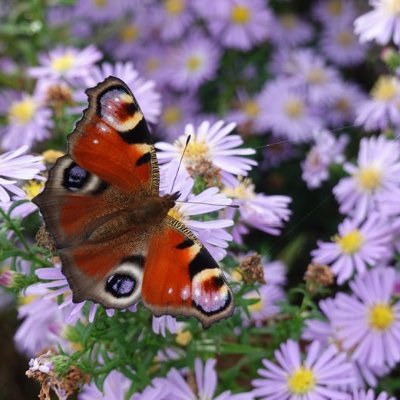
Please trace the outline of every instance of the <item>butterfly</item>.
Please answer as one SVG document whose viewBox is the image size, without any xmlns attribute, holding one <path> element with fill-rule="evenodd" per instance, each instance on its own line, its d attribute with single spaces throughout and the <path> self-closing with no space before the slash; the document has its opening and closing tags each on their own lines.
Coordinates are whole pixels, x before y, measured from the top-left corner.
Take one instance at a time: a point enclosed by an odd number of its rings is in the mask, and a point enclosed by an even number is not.
<svg viewBox="0 0 400 400">
<path fill-rule="evenodd" d="M 231 315 L 234 309 L 232 293 L 219 266 L 196 236 L 181 222 L 169 215 L 180 193 L 175 193 L 159 196 L 159 169 L 156 155 L 149 130 L 140 107 L 128 86 L 120 79 L 110 76 L 93 88 L 85 90 L 90 103 L 68 138 L 68 152 L 51 168 L 44 190 L 33 201 L 39 208 L 44 219 L 46 228 L 53 236 L 62 265 L 62 270 L 70 285 L 75 303 L 90 299 L 108 308 L 124 309 L 141 300 L 154 315 L 195 316 L 206 328 L 214 322 Z"/>
</svg>

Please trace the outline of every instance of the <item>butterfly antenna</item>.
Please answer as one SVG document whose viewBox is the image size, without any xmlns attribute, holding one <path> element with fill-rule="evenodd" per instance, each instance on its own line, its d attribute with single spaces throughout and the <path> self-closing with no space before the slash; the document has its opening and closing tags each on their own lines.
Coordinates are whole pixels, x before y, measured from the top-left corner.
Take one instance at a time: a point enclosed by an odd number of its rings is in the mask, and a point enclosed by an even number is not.
<svg viewBox="0 0 400 400">
<path fill-rule="evenodd" d="M 191 138 L 191 135 L 189 134 L 186 140 L 186 143 L 181 156 L 178 167 L 176 173 L 176 174 L 173 181 L 171 189 L 171 193 L 173 193 L 173 189 L 179 172 L 183 159 L 185 153 L 188 146 L 189 142 Z"/>
<path fill-rule="evenodd" d="M 230 204 L 228 205 L 224 204 L 220 204 L 201 202 L 176 200 L 174 201 L 179 203 L 194 204 L 208 205 L 215 206 L 221 206 L 238 209 L 240 208 L 240 206 L 236 204 Z"/>
</svg>

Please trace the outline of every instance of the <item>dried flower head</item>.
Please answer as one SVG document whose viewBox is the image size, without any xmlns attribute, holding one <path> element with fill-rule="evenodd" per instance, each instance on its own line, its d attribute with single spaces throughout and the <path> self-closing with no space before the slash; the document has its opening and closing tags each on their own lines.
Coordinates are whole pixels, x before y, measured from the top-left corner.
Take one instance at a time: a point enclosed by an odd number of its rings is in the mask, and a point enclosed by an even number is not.
<svg viewBox="0 0 400 400">
<path fill-rule="evenodd" d="M 221 189 L 222 185 L 221 178 L 221 172 L 220 168 L 214 166 L 213 163 L 205 159 L 203 159 L 198 162 L 194 164 L 186 166 L 190 175 L 194 177 L 199 177 L 203 179 L 208 187 L 217 187 Z"/>
<path fill-rule="evenodd" d="M 30 360 L 29 364 L 29 368 L 26 374 L 28 377 L 38 381 L 41 386 L 39 397 L 40 400 L 51 400 L 51 392 L 54 392 L 59 400 L 65 400 L 89 381 L 89 376 L 85 374 L 76 366 L 70 366 L 65 374 L 61 375 L 55 371 L 55 360 L 58 356 L 51 350 L 46 351 L 48 352 L 42 354 L 35 358 Z"/>
<path fill-rule="evenodd" d="M 44 225 L 41 225 L 39 229 L 36 234 L 35 239 L 38 246 L 47 249 L 53 256 L 57 253 L 55 244 L 54 240 L 50 234 L 46 229 Z"/>
<path fill-rule="evenodd" d="M 251 284 L 257 282 L 263 284 L 267 283 L 264 278 L 264 272 L 260 254 L 254 254 L 250 255 L 243 259 L 239 265 L 239 269 L 242 276 L 243 281 L 247 284 Z"/>
<path fill-rule="evenodd" d="M 323 265 L 318 263 L 310 263 L 307 268 L 304 278 L 307 288 L 311 293 L 316 292 L 320 288 L 326 286 L 332 285 L 334 282 L 334 275 L 331 269 L 327 265 Z"/>
</svg>

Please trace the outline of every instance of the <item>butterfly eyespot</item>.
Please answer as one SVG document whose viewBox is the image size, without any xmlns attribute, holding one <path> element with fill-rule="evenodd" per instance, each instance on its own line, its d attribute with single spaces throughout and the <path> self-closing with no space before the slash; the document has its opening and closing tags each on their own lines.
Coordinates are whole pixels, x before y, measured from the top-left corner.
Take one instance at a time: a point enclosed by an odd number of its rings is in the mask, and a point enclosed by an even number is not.
<svg viewBox="0 0 400 400">
<path fill-rule="evenodd" d="M 115 274 L 108 278 L 106 285 L 106 291 L 118 298 L 124 297 L 128 297 L 132 294 L 135 289 L 136 285 L 136 279 L 128 275 L 124 274 Z"/>
<path fill-rule="evenodd" d="M 71 166 L 64 171 L 64 187 L 69 190 L 75 192 L 79 190 L 84 186 L 88 179 L 89 175 L 86 170 L 85 170 L 76 164 L 72 163 Z"/>
<path fill-rule="evenodd" d="M 227 286 L 218 269 L 204 269 L 193 278 L 193 293 L 192 298 L 194 305 L 206 314 L 213 314 L 217 312 L 220 312 L 228 306 L 230 302 L 230 294 Z"/>
</svg>

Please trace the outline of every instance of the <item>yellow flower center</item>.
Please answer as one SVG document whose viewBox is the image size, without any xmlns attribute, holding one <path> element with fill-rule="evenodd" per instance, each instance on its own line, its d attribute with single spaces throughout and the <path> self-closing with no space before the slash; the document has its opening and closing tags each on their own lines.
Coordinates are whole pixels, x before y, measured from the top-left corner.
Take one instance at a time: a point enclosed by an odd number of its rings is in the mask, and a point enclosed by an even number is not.
<svg viewBox="0 0 400 400">
<path fill-rule="evenodd" d="M 289 100 L 288 100 L 284 107 L 284 109 L 288 117 L 292 119 L 297 119 L 301 117 L 303 115 L 304 111 L 304 102 L 299 99 L 293 98 Z"/>
<path fill-rule="evenodd" d="M 186 149 L 185 154 L 185 159 L 193 160 L 206 159 L 209 151 L 209 148 L 207 144 L 203 141 L 197 141 L 197 139 L 196 138 L 192 136 L 193 140 L 190 141 Z"/>
<path fill-rule="evenodd" d="M 250 11 L 247 7 L 239 5 L 235 5 L 232 10 L 231 13 L 231 18 L 234 23 L 242 25 L 246 24 L 250 19 L 251 16 Z"/>
<path fill-rule="evenodd" d="M 334 107 L 337 111 L 344 112 L 348 112 L 350 109 L 350 104 L 348 100 L 344 98 L 340 98 L 335 102 Z"/>
<path fill-rule="evenodd" d="M 255 187 L 254 185 L 249 178 L 244 179 L 240 180 L 237 186 L 233 188 L 227 187 L 223 189 L 223 193 L 225 193 L 228 197 L 242 200 L 251 199 L 255 197 Z"/>
<path fill-rule="evenodd" d="M 186 67 L 187 65 L 188 70 L 193 72 L 198 70 L 202 64 L 202 60 L 200 57 L 196 56 L 192 56 L 188 58 L 186 62 Z"/>
<path fill-rule="evenodd" d="M 342 11 L 342 4 L 340 0 L 333 0 L 329 2 L 327 8 L 330 14 L 334 16 L 338 16 L 341 15 Z"/>
<path fill-rule="evenodd" d="M 125 26 L 121 29 L 120 33 L 120 37 L 123 42 L 132 42 L 138 39 L 139 35 L 139 30 L 137 26 L 133 24 L 132 24 Z"/>
<path fill-rule="evenodd" d="M 107 2 L 107 0 L 94 0 L 94 5 L 99 8 L 102 8 L 106 6 Z"/>
<path fill-rule="evenodd" d="M 243 280 L 243 276 L 242 275 L 238 269 L 234 269 L 231 273 L 231 280 L 235 282 L 241 282 Z"/>
<path fill-rule="evenodd" d="M 185 1 L 183 0 L 167 0 L 164 2 L 164 6 L 167 12 L 170 14 L 175 16 L 181 14 L 183 11 L 185 7 Z"/>
<path fill-rule="evenodd" d="M 42 154 L 44 161 L 48 163 L 55 163 L 58 158 L 64 155 L 64 153 L 60 151 L 51 149 L 44 151 Z"/>
<path fill-rule="evenodd" d="M 180 210 L 179 206 L 177 205 L 176 205 L 168 211 L 168 215 L 173 218 L 179 221 L 181 221 L 183 218 L 183 214 Z"/>
<path fill-rule="evenodd" d="M 160 64 L 160 60 L 154 57 L 150 58 L 149 58 L 146 63 L 146 68 L 149 72 L 153 72 L 159 69 L 161 62 Z"/>
<path fill-rule="evenodd" d="M 262 300 L 260 296 L 256 293 L 252 294 L 251 294 L 246 298 L 251 299 L 253 299 L 257 300 L 257 301 L 249 306 L 248 305 L 248 310 L 251 312 L 258 312 L 262 310 L 264 305 Z"/>
<path fill-rule="evenodd" d="M 249 117 L 254 118 L 258 116 L 260 112 L 260 108 L 256 101 L 250 100 L 245 103 L 244 103 L 242 107 L 244 111 L 247 115 Z"/>
<path fill-rule="evenodd" d="M 184 330 L 177 333 L 175 340 L 177 344 L 183 346 L 187 346 L 190 342 L 192 339 L 192 334 L 191 332 L 187 330 Z"/>
<path fill-rule="evenodd" d="M 288 386 L 290 391 L 294 394 L 299 395 L 303 395 L 308 393 L 313 390 L 316 384 L 316 379 L 313 371 L 302 366 L 289 377 L 288 382 Z"/>
<path fill-rule="evenodd" d="M 19 296 L 18 299 L 18 303 L 21 305 L 26 305 L 31 303 L 37 299 L 39 297 L 36 295 L 29 295 L 25 296 Z"/>
<path fill-rule="evenodd" d="M 353 254 L 359 251 L 364 242 L 364 238 L 360 231 L 356 229 L 348 233 L 341 237 L 336 237 L 335 240 L 337 242 L 341 249 L 343 253 L 348 254 Z"/>
<path fill-rule="evenodd" d="M 338 33 L 337 38 L 337 42 L 343 47 L 349 47 L 353 44 L 354 40 L 354 35 L 349 31 L 342 31 Z"/>
<path fill-rule="evenodd" d="M 394 313 L 392 309 L 393 308 L 386 304 L 376 304 L 370 309 L 369 314 L 369 322 L 371 327 L 376 330 L 380 331 L 384 331 L 390 328 L 394 320 Z"/>
<path fill-rule="evenodd" d="M 382 0 L 381 2 L 384 8 L 391 14 L 395 16 L 400 16 L 400 1 L 398 0 Z"/>
<path fill-rule="evenodd" d="M 371 91 L 371 94 L 374 99 L 380 101 L 389 101 L 394 99 L 398 94 L 399 82 L 397 78 L 392 76 L 381 76 L 375 84 Z"/>
<path fill-rule="evenodd" d="M 365 191 L 372 192 L 381 186 L 381 173 L 379 169 L 375 167 L 367 167 L 359 170 L 357 177 L 358 179 L 358 183 L 361 189 Z"/>
<path fill-rule="evenodd" d="M 280 19 L 281 25 L 286 29 L 290 30 L 295 28 L 297 24 L 297 18 L 292 14 L 287 14 L 280 17 Z"/>
<path fill-rule="evenodd" d="M 312 84 L 321 84 L 326 82 L 326 75 L 323 69 L 319 68 L 314 68 L 310 70 L 308 74 L 308 82 Z"/>
<path fill-rule="evenodd" d="M 165 124 L 169 126 L 173 125 L 180 121 L 182 119 L 182 115 L 181 110 L 179 107 L 175 106 L 170 106 L 165 108 L 163 113 L 162 118 Z"/>
<path fill-rule="evenodd" d="M 32 98 L 25 98 L 25 99 L 13 103 L 9 110 L 9 117 L 12 121 L 20 124 L 24 124 L 32 120 L 35 114 L 36 108 L 36 104 Z"/>
<path fill-rule="evenodd" d="M 23 186 L 23 190 L 24 190 L 26 194 L 26 198 L 30 201 L 39 194 L 44 186 L 44 182 L 40 181 L 30 180 L 28 183 Z"/>
<path fill-rule="evenodd" d="M 73 66 L 75 59 L 74 55 L 70 53 L 67 53 L 63 55 L 52 60 L 51 65 L 53 69 L 57 72 L 62 73 L 67 71 Z"/>
</svg>

